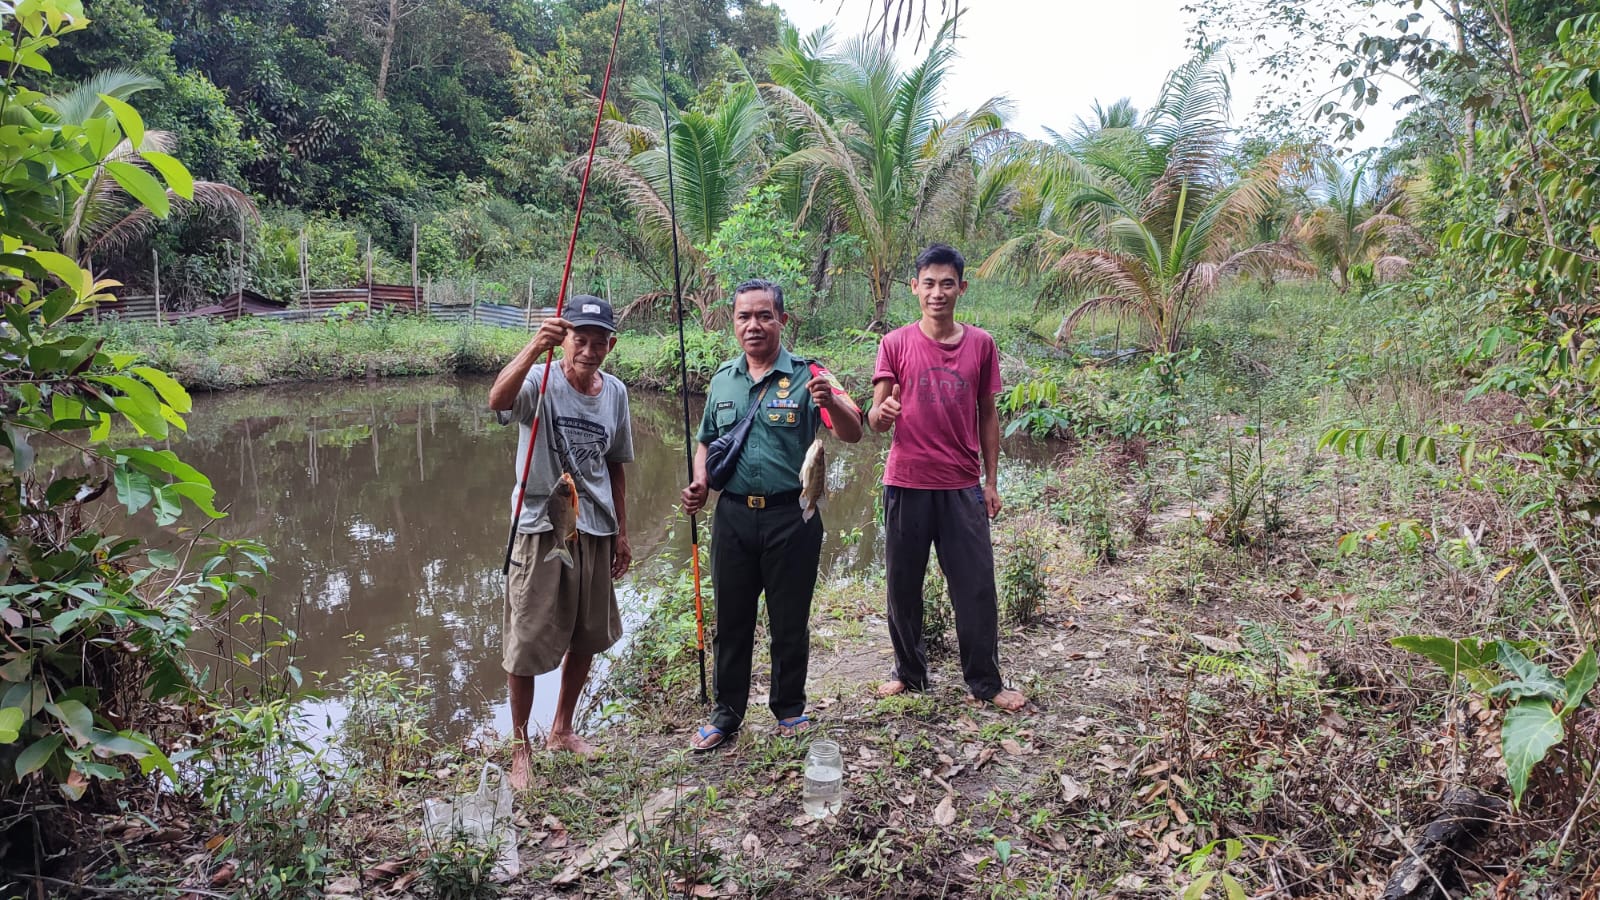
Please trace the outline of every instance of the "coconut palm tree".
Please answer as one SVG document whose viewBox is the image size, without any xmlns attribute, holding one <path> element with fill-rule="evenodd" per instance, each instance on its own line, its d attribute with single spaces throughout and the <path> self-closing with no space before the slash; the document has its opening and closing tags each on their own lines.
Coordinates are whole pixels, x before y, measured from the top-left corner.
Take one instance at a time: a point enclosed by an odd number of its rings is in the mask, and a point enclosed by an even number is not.
<svg viewBox="0 0 1600 900">
<path fill-rule="evenodd" d="M 1366 269 L 1369 277 L 1396 273 L 1409 265 L 1408 259 L 1393 252 L 1401 242 L 1416 234 L 1406 217 L 1406 197 L 1393 166 L 1384 159 L 1360 158 L 1353 168 L 1347 168 L 1338 161 L 1327 157 L 1316 162 L 1317 179 L 1311 195 L 1320 202 L 1305 218 L 1298 235 L 1315 259 L 1327 269 L 1329 279 L 1341 294 L 1349 290 L 1353 272 Z"/>
<path fill-rule="evenodd" d="M 1226 276 L 1259 267 L 1294 266 L 1295 247 L 1281 240 L 1244 244 L 1250 227 L 1272 206 L 1286 158 L 1272 155 L 1235 177 L 1224 165 L 1229 87 L 1215 48 L 1205 49 L 1169 77 L 1160 99 L 1137 127 L 1097 131 L 1091 140 L 1058 142 L 1049 150 L 1049 223 L 1056 224 L 1004 244 L 979 268 L 979 275 L 1043 276 L 1049 288 L 1082 298 L 1063 318 L 1056 340 L 1065 340 L 1085 317 L 1100 310 L 1138 319 L 1147 348 L 1166 354 L 1181 349 L 1193 319 Z"/>
<path fill-rule="evenodd" d="M 260 219 L 254 202 L 238 189 L 218 182 L 194 181 L 188 198 L 168 187 L 164 192 L 167 209 L 160 209 L 160 203 L 135 202 L 123 181 L 145 181 L 160 197 L 161 187 L 148 172 L 153 166 L 143 154 L 154 152 L 169 155 L 176 149 L 177 137 L 168 131 L 146 130 L 137 147 L 126 137 L 84 178 L 84 191 L 70 207 L 63 209 L 57 227 L 62 252 L 86 265 L 95 253 L 119 253 L 150 237 L 169 212 L 181 214 L 193 211 L 228 213 L 233 218 Z M 140 92 L 161 87 L 159 81 L 129 70 L 108 69 L 44 101 L 60 123 L 83 126 L 96 119 L 111 119 L 115 113 L 102 97 L 124 101 Z"/>
<path fill-rule="evenodd" d="M 853 40 L 821 73 L 820 93 L 826 103 L 809 102 L 798 87 L 777 83 L 763 86 L 771 109 L 802 145 L 774 163 L 774 178 L 798 171 L 813 177 L 815 199 L 835 210 L 860 242 L 874 305 L 873 329 L 885 329 L 889 298 L 931 222 L 951 212 L 975 179 L 975 158 L 1006 139 L 1001 101 L 993 97 L 971 112 L 940 120 L 937 109 L 940 87 L 954 54 L 947 31 L 940 33 L 919 65 L 902 72 L 889 49 L 867 39 Z"/>
<path fill-rule="evenodd" d="M 613 119 L 605 124 L 610 153 L 596 157 L 594 176 L 618 188 L 648 237 L 663 245 L 671 233 L 673 218 L 668 189 L 665 140 L 671 140 L 673 173 L 672 192 L 676 205 L 679 247 L 685 267 L 685 292 L 704 313 L 721 293 L 707 268 L 704 250 L 724 222 L 764 172 L 760 140 L 768 130 L 766 113 L 752 81 L 733 85 L 713 108 L 673 110 L 670 128 L 663 126 L 660 87 L 641 79 L 631 89 L 639 115 L 632 121 Z M 658 293 L 640 298 L 623 311 L 625 316 L 662 298 Z"/>
</svg>

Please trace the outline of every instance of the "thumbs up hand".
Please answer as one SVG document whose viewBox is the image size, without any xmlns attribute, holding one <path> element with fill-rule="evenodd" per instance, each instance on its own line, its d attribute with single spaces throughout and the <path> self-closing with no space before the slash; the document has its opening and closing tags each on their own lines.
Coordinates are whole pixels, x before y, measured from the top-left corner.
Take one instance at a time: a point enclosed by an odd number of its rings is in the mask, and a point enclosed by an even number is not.
<svg viewBox="0 0 1600 900">
<path fill-rule="evenodd" d="M 902 405 L 900 399 L 900 385 L 897 383 L 892 386 L 889 396 L 876 405 L 873 411 L 874 427 L 878 432 L 889 431 L 894 425 L 902 411 Z"/>
</svg>

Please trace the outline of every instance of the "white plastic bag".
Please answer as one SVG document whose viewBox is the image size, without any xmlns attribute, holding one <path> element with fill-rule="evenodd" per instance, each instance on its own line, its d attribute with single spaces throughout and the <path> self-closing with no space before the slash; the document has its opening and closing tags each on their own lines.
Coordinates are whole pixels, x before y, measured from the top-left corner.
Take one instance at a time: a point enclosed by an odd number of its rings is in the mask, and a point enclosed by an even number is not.
<svg viewBox="0 0 1600 900">
<path fill-rule="evenodd" d="M 428 840 L 436 846 L 457 837 L 484 848 L 492 848 L 496 853 L 496 862 L 492 877 L 495 882 L 506 882 L 516 877 L 520 870 L 517 835 L 513 817 L 513 794 L 500 767 L 492 763 L 485 763 L 477 791 L 471 794 L 461 795 L 450 801 L 428 799 L 424 803 L 424 830 Z M 494 776 L 492 785 L 490 778 L 491 771 Z"/>
</svg>

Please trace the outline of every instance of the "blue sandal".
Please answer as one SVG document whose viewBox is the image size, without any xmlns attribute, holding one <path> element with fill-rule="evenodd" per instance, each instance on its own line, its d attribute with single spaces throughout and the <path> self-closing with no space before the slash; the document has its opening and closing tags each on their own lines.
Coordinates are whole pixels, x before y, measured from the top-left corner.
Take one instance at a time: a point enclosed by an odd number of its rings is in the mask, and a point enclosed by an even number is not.
<svg viewBox="0 0 1600 900">
<path fill-rule="evenodd" d="M 691 742 L 691 749 L 696 752 L 708 752 L 722 746 L 728 740 L 728 735 L 721 729 L 713 725 L 708 724 L 697 729 L 695 740 Z M 708 741 L 711 743 L 702 743 Z"/>
<path fill-rule="evenodd" d="M 808 715 L 802 714 L 797 716 L 779 719 L 777 723 L 778 735 L 782 737 L 792 738 L 811 730 L 815 724 Z"/>
</svg>

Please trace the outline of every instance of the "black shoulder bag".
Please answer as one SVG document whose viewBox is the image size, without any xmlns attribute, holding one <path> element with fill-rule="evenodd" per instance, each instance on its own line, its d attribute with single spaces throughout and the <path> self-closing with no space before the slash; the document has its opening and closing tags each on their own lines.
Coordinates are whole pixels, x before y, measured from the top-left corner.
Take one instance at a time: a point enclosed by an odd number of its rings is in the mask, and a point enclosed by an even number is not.
<svg viewBox="0 0 1600 900">
<path fill-rule="evenodd" d="M 763 385 L 762 390 L 743 418 L 727 433 L 719 437 L 708 446 L 706 464 L 709 487 L 720 492 L 732 478 L 744 445 L 768 387 Z"/>
</svg>

